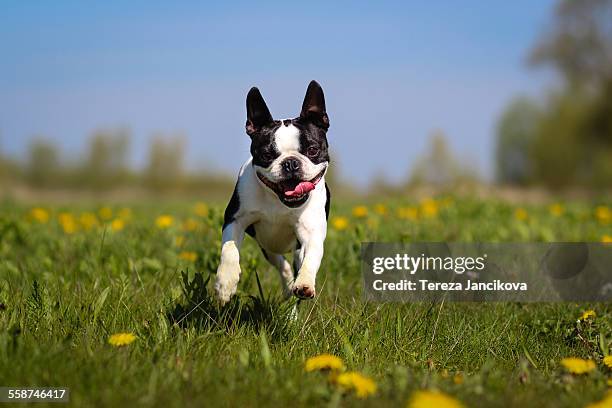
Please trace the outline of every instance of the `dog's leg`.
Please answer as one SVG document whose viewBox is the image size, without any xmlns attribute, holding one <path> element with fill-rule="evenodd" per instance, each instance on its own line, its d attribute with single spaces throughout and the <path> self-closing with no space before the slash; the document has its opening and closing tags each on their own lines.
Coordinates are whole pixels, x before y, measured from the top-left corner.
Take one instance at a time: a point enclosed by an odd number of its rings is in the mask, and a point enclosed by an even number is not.
<svg viewBox="0 0 612 408">
<path fill-rule="evenodd" d="M 298 239 L 302 244 L 302 248 L 298 252 L 303 251 L 302 261 L 293 286 L 293 294 L 302 299 L 307 299 L 312 298 L 316 295 L 315 286 L 316 275 L 320 266 L 324 250 L 323 246 L 325 238 L 325 228 L 311 229 L 298 229 Z"/>
<path fill-rule="evenodd" d="M 217 271 L 217 275 L 215 287 L 219 303 L 223 305 L 229 301 L 232 295 L 236 292 L 239 279 L 241 273 L 239 259 L 239 250 L 244 236 L 245 228 L 239 222 L 235 221 L 229 224 L 223 229 L 222 238 L 221 258 Z"/>
<path fill-rule="evenodd" d="M 288 299 L 291 295 L 291 290 L 294 279 L 294 275 L 291 267 L 289 263 L 283 255 L 273 253 L 265 252 L 266 259 L 278 270 L 281 279 L 281 283 L 283 288 L 283 296 Z"/>
<path fill-rule="evenodd" d="M 304 259 L 304 246 L 298 241 L 294 250 L 293 255 L 293 262 L 294 280 L 297 276 L 297 274 L 301 267 Z"/>
</svg>

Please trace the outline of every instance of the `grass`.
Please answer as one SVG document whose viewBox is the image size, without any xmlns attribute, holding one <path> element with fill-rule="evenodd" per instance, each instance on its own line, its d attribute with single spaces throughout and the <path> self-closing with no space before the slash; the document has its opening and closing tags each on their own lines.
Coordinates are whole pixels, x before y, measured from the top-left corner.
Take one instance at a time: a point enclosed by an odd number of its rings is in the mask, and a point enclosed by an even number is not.
<svg viewBox="0 0 612 408">
<path fill-rule="evenodd" d="M 478 303 L 454 304 L 374 304 L 363 302 L 359 258 L 361 241 L 599 241 L 609 239 L 611 222 L 609 206 L 574 202 L 551 208 L 543 205 L 520 208 L 500 201 L 445 197 L 418 203 L 395 199 L 383 205 L 368 203 L 363 207 L 334 203 L 323 264 L 317 280 L 318 298 L 300 304 L 298 320 L 288 318 L 294 301 L 281 302 L 277 273 L 265 262 L 254 242 L 247 238 L 241 254 L 243 272 L 237 298 L 220 310 L 212 297 L 212 282 L 218 261 L 222 207 L 187 204 L 133 204 L 128 209 L 72 206 L 37 209 L 9 202 L 0 204 L 0 386 L 68 386 L 73 406 L 119 406 L 126 403 L 147 406 L 404 406 L 417 389 L 438 389 L 469 406 L 575 407 L 599 400 L 605 395 L 612 374 L 600 361 L 611 351 L 611 304 Z M 327 352 L 341 357 L 348 369 L 359 371 L 377 382 L 377 394 L 363 400 L 328 383 L 325 373 L 303 371 L 306 358 Z M 560 359 L 572 356 L 594 359 L 598 368 L 584 376 L 564 373 Z M 131 344 L 120 348 L 108 344 L 110 335 L 121 332 L 134 333 L 138 338 Z M 578 322 L 584 310 L 595 310 L 596 318 Z"/>
</svg>

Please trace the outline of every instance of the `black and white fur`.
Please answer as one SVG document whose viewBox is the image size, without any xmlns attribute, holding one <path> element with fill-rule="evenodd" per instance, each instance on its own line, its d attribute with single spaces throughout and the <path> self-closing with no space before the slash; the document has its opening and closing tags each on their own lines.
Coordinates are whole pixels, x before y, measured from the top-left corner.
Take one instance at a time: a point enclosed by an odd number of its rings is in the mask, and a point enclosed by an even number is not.
<svg viewBox="0 0 612 408">
<path fill-rule="evenodd" d="M 236 291 L 240 276 L 239 251 L 245 232 L 254 237 L 260 246 L 267 260 L 279 270 L 285 296 L 294 295 L 304 300 L 315 297 L 315 280 L 323 256 L 330 202 L 330 194 L 324 179 L 329 164 L 328 145 L 326 134 L 330 123 L 326 111 L 323 90 L 316 81 L 311 81 L 307 90 L 300 115 L 295 119 L 274 120 L 259 90 L 255 86 L 249 91 L 246 102 L 247 110 L 246 132 L 251 138 L 251 158 L 241 167 L 235 189 L 225 212 L 220 263 L 218 267 L 215 288 L 219 302 L 225 305 Z M 304 181 L 315 183 L 315 188 L 301 197 L 288 197 L 283 191 L 294 189 L 297 184 Z M 283 255 L 293 250 L 293 269 Z"/>
</svg>

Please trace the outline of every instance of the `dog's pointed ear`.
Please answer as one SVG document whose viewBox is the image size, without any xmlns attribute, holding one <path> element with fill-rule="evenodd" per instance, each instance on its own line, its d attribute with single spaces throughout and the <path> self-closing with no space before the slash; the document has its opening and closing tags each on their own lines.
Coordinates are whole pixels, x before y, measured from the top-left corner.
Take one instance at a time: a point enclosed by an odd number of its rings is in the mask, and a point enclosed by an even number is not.
<svg viewBox="0 0 612 408">
<path fill-rule="evenodd" d="M 329 128 L 329 119 L 326 111 L 324 95 L 322 88 L 314 79 L 308 86 L 301 110 L 300 117 L 304 119 L 307 119 L 326 130 Z"/>
<path fill-rule="evenodd" d="M 273 119 L 267 106 L 260 92 L 257 87 L 252 87 L 248 93 L 246 101 L 247 114 L 246 131 L 248 135 L 252 137 L 262 126 L 273 122 Z"/>
</svg>

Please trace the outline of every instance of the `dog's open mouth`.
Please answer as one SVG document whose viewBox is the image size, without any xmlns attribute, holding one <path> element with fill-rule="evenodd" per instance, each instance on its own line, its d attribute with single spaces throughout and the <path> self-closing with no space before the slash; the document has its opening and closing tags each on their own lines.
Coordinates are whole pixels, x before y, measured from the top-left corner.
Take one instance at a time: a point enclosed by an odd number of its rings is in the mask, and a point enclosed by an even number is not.
<svg viewBox="0 0 612 408">
<path fill-rule="evenodd" d="M 273 182 L 259 172 L 256 172 L 259 179 L 269 188 L 277 194 L 281 202 L 290 207 L 297 207 L 305 203 L 308 198 L 310 191 L 314 190 L 314 189 L 325 173 L 325 169 L 324 169 L 313 178 L 309 180 L 290 179 L 282 180 L 278 182 Z"/>
</svg>

